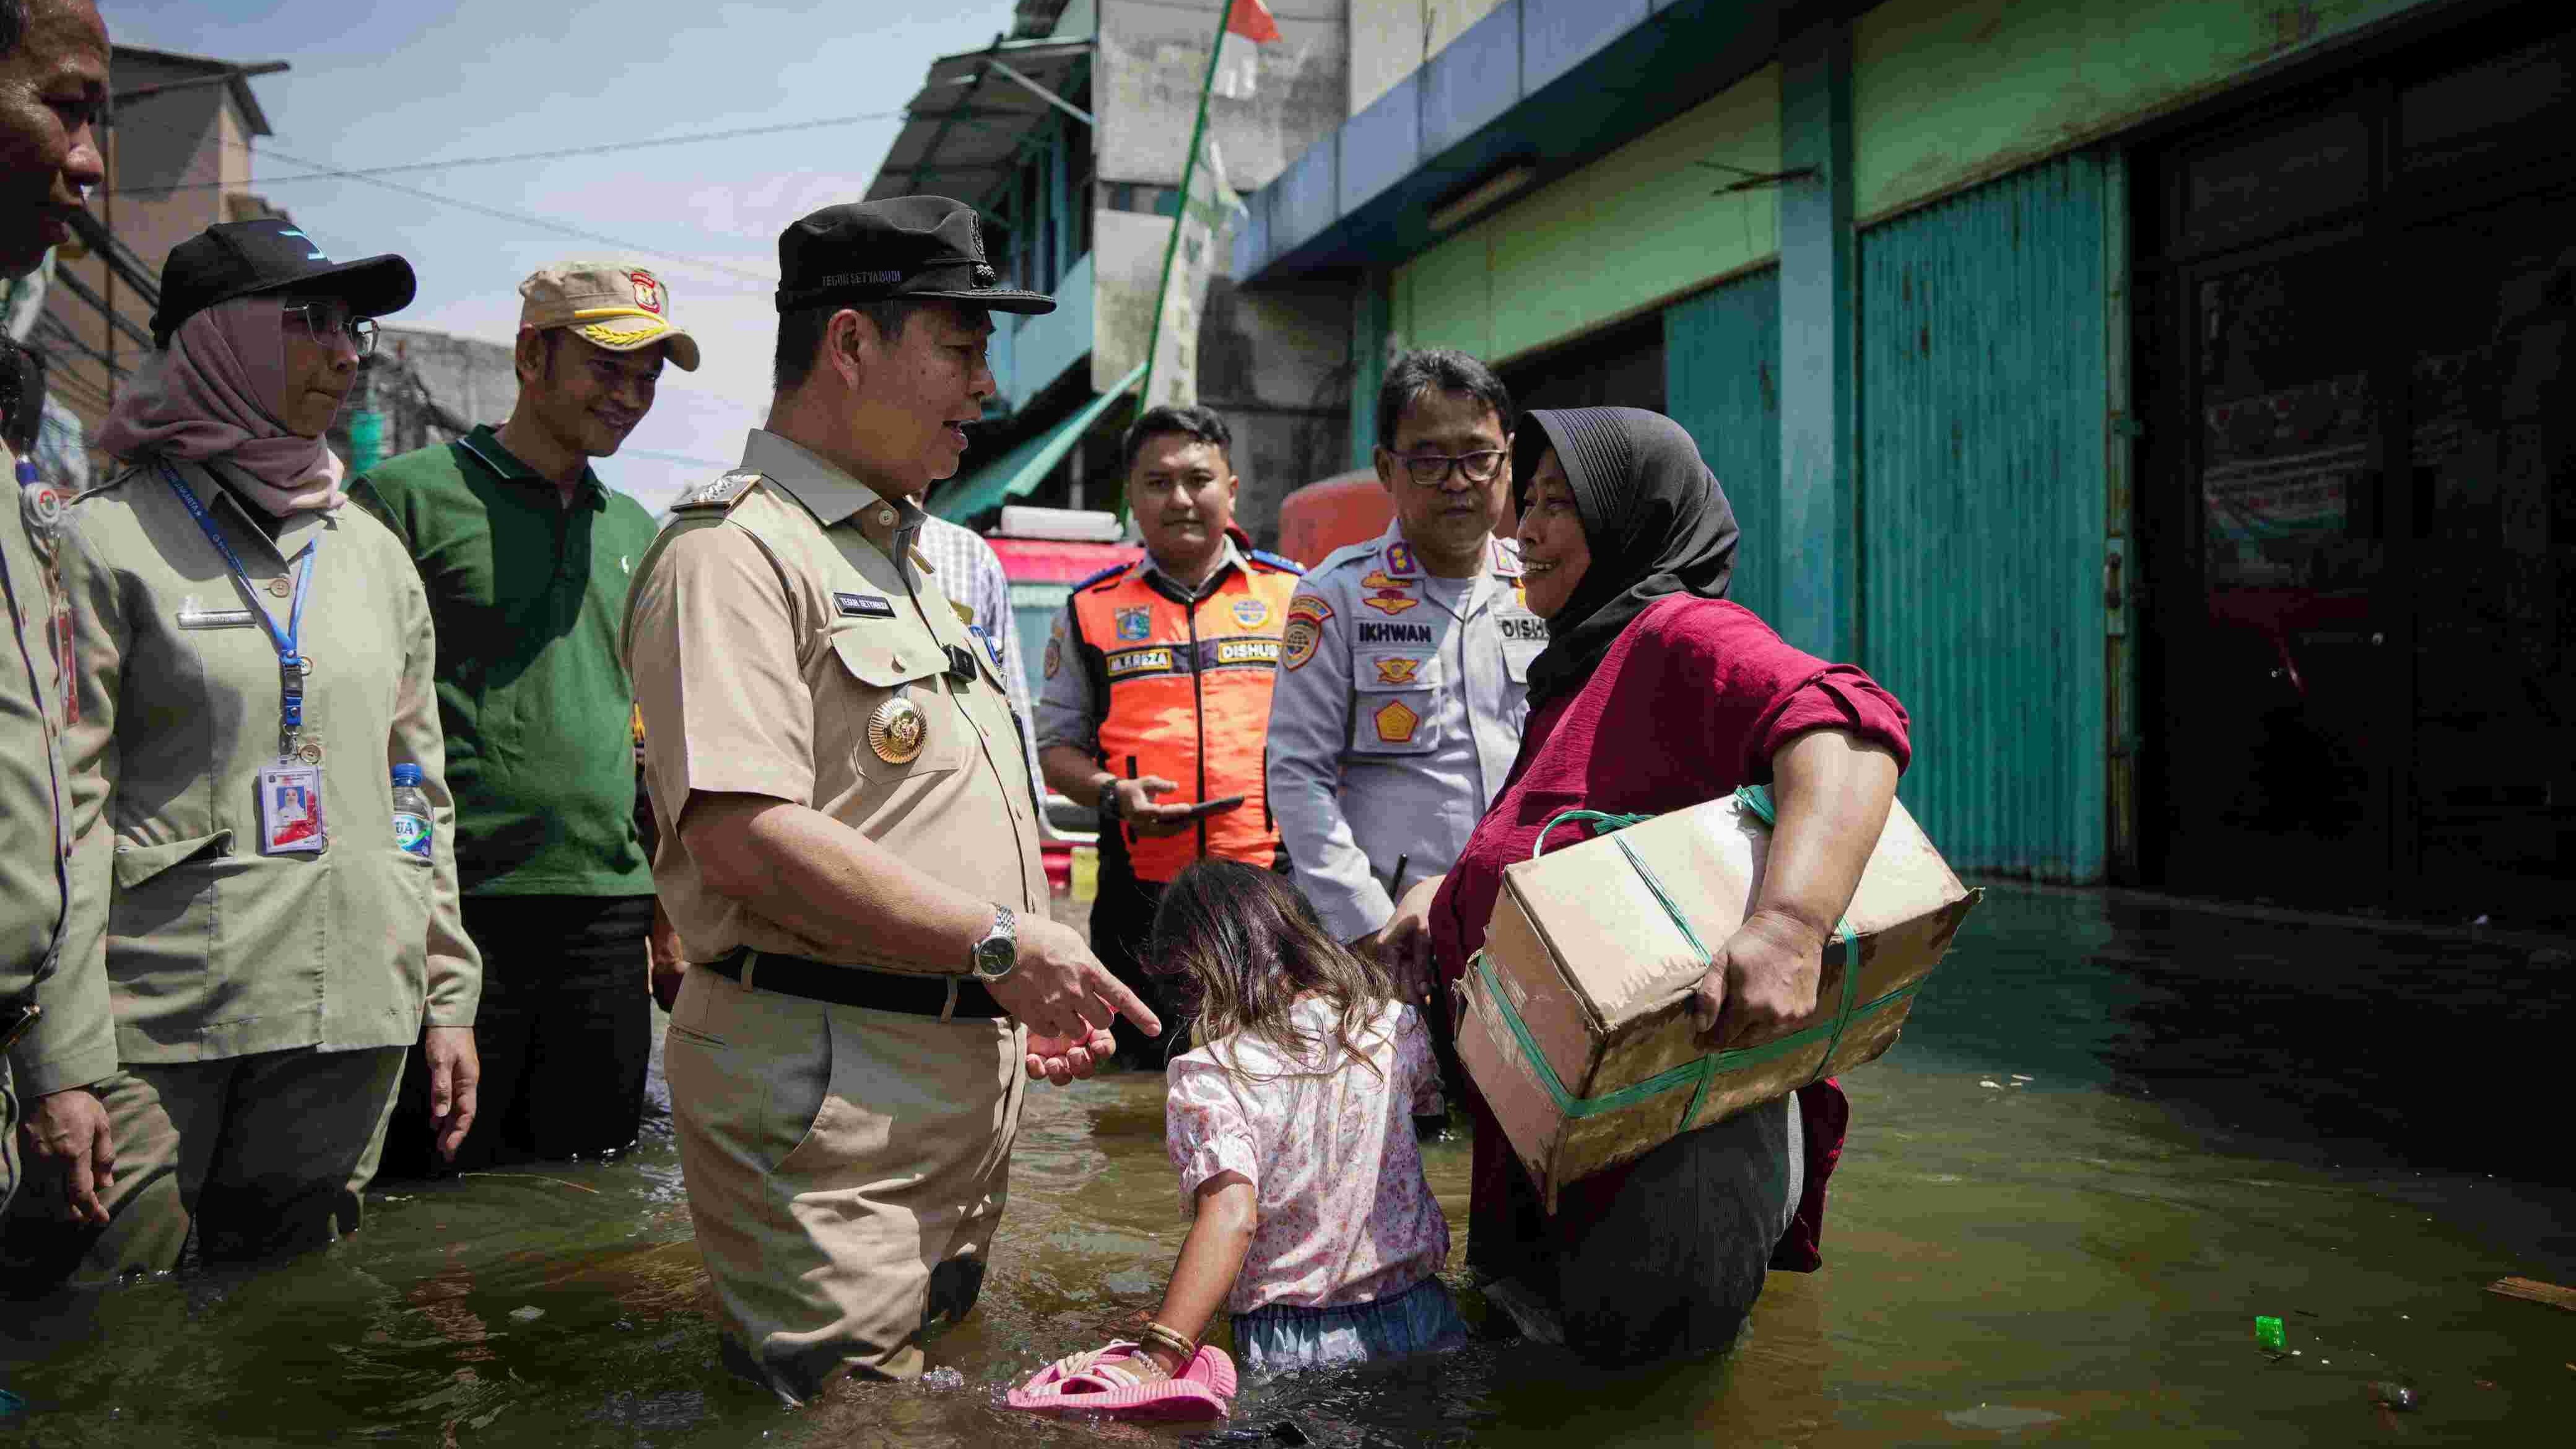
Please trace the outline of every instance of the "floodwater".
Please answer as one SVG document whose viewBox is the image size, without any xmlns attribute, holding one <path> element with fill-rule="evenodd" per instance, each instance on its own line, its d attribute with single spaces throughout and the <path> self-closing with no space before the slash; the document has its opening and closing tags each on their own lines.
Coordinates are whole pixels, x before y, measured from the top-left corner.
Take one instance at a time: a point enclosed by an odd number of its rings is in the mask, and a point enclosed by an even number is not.
<svg viewBox="0 0 2576 1449">
<path fill-rule="evenodd" d="M 1291 1423 L 1317 1444 L 1665 1445 L 2564 1445 L 2576 1420 L 2576 1314 L 2481 1291 L 2506 1274 L 2576 1284 L 2576 1197 L 2569 1193 L 2561 1051 L 2576 967 L 2560 944 L 2412 935 L 2009 885 L 1992 890 L 1890 1056 L 1849 1077 L 1854 1131 L 1833 1185 L 1822 1273 L 1773 1276 L 1743 1345 L 1728 1358 L 1605 1377 L 1511 1340 L 1416 1364 L 1247 1382 L 1231 1428 Z M 1130 1074 L 1029 1094 L 1009 1209 L 979 1312 L 932 1346 L 933 1382 L 849 1388 L 800 1413 L 730 1381 L 721 1368 L 666 1122 L 624 1159 L 388 1188 L 351 1241 L 261 1275 L 195 1274 L 47 1304 L 0 1304 L 0 1383 L 29 1401 L 0 1437 L 28 1444 L 181 1446 L 362 1440 L 441 1445 L 1179 1444 L 1198 1429 L 1036 1421 L 997 1406 L 1003 1386 L 1152 1308 L 1184 1229 L 1160 1137 L 1159 1081 Z M 1427 1147 L 1430 1174 L 1463 1244 L 1465 1144 Z M 2256 1347 L 2256 1315 L 2284 1320 L 2288 1354 Z M 2413 1391 L 2411 1411 L 2374 1403 L 2389 1382 Z"/>
</svg>

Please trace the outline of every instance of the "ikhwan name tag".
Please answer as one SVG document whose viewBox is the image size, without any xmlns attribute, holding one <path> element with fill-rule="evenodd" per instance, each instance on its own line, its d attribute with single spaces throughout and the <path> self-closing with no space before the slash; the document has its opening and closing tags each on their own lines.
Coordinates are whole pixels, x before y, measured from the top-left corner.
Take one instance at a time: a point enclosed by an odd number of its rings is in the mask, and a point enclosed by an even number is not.
<svg viewBox="0 0 2576 1449">
<path fill-rule="evenodd" d="M 849 592 L 836 592 L 833 597 L 839 614 L 846 617 L 882 618 L 889 619 L 896 617 L 896 611 L 890 600 L 884 596 Z"/>
</svg>

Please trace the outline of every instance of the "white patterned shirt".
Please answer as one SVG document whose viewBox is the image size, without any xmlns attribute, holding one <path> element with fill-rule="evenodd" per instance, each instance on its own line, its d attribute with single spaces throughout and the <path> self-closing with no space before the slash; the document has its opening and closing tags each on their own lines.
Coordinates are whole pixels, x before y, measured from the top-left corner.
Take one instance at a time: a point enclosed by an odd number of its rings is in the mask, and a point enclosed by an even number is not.
<svg viewBox="0 0 2576 1449">
<path fill-rule="evenodd" d="M 1024 666 L 1017 656 L 1017 642 L 1007 580 L 1000 559 L 988 541 L 971 529 L 935 515 L 926 515 L 915 543 L 937 574 L 943 593 L 972 610 L 974 620 L 999 657 L 1008 700 L 1020 728 L 1023 751 L 1039 811 L 1043 814 L 1048 793 L 1036 754 L 1035 727 Z"/>
</svg>

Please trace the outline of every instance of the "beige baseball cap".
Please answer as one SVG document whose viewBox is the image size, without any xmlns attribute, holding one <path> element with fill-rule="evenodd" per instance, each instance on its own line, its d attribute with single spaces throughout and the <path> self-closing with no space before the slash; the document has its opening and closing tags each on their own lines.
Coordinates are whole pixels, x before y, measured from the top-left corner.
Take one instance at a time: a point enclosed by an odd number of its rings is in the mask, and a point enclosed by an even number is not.
<svg viewBox="0 0 2576 1449">
<path fill-rule="evenodd" d="M 584 340 L 610 351 L 628 352 L 661 342 L 670 361 L 685 371 L 695 371 L 701 358 L 695 338 L 669 321 L 669 291 L 653 271 L 620 263 L 568 261 L 535 272 L 519 286 L 523 302 L 520 326 L 542 329 L 569 327 Z"/>
</svg>

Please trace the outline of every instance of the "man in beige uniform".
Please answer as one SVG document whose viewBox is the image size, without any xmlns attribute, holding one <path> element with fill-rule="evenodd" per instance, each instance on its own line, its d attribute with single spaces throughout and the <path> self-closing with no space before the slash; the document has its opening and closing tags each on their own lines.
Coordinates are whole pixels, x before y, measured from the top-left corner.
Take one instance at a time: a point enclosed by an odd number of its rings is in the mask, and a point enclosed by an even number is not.
<svg viewBox="0 0 2576 1449">
<path fill-rule="evenodd" d="M 18 457 L 0 445 L 0 468 L 13 478 L 10 498 L 0 504 L 0 589 L 10 636 L 0 643 L 0 1210 L 19 1186 L 21 1121 L 32 1161 L 53 1166 L 51 1198 L 93 1224 L 106 1218 L 98 1196 L 112 1182 L 114 1159 L 105 1111 L 87 1085 L 115 1072 L 116 1060 L 104 977 L 93 971 L 63 970 L 59 944 L 72 904 L 67 857 L 69 807 L 61 738 L 71 615 L 60 605 L 54 558 L 65 500 L 49 480 L 17 478 Z M 93 122 L 106 97 L 110 43 L 90 0 L 0 1 L 0 276 L 23 277 L 69 234 L 65 219 L 104 170 Z M 11 429 L 31 439 L 42 398 L 25 396 Z"/>
<path fill-rule="evenodd" d="M 741 469 L 688 492 L 635 578 L 625 633 L 654 810 L 666 827 L 655 860 L 655 883 L 691 961 L 672 1013 L 665 1062 L 695 1231 L 720 1299 L 728 1364 L 797 1402 L 840 1375 L 911 1378 L 923 1371 L 923 1332 L 972 1309 L 1004 1202 L 1023 1075 L 1086 1075 L 1116 1013 L 1159 1027 L 1068 928 L 1046 919 L 1035 800 L 995 660 L 963 623 L 914 543 L 924 515 L 909 499 L 955 470 L 994 381 L 984 359 L 988 309 L 1044 313 L 1050 298 L 995 287 L 972 208 L 944 198 L 912 197 L 825 208 L 782 234 L 777 390 L 767 428 L 752 432 Z"/>
</svg>

